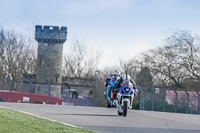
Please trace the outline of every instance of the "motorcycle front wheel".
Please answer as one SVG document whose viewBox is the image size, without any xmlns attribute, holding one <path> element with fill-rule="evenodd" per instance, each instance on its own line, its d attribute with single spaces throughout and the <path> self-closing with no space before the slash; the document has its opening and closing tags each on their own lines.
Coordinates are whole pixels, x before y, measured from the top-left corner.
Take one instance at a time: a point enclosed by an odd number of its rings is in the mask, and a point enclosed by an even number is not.
<svg viewBox="0 0 200 133">
<path fill-rule="evenodd" d="M 123 116 L 126 117 L 128 108 L 128 102 L 126 101 L 124 101 L 123 106 Z"/>
</svg>

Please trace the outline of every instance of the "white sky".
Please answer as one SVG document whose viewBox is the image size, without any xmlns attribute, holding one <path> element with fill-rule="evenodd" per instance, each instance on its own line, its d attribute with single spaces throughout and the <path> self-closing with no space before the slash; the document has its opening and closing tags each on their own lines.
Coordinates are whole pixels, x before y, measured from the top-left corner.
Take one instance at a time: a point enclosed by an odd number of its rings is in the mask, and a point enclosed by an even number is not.
<svg viewBox="0 0 200 133">
<path fill-rule="evenodd" d="M 0 0 L 0 26 L 8 29 L 12 29 L 16 31 L 25 32 L 29 29 L 34 30 L 34 25 L 43 25 L 68 26 L 68 33 L 67 42 L 63 45 L 66 50 L 69 43 L 70 44 L 74 38 L 78 38 L 80 40 L 89 48 L 103 51 L 100 67 L 107 65 L 111 66 L 112 65 L 117 64 L 119 58 L 126 60 L 146 50 L 160 45 L 163 39 L 165 39 L 170 32 L 178 30 L 187 30 L 194 34 L 200 34 L 200 0 Z"/>
</svg>

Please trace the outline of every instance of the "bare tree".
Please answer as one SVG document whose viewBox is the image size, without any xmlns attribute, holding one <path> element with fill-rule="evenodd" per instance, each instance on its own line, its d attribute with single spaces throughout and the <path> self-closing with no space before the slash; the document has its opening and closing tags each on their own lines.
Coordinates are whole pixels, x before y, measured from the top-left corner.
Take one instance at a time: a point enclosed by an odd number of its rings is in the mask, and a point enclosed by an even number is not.
<svg viewBox="0 0 200 133">
<path fill-rule="evenodd" d="M 181 69 L 179 64 L 177 64 L 176 60 L 178 60 L 177 57 L 176 52 L 173 52 L 171 48 L 172 47 L 161 47 L 150 51 L 144 55 L 145 60 L 147 61 L 150 66 L 150 68 L 156 76 L 157 73 L 158 75 L 161 74 L 159 78 L 167 81 L 166 84 L 170 85 L 172 80 L 176 87 L 182 87 L 181 84 L 182 80 L 185 75 L 185 74 L 181 72 Z"/>
<path fill-rule="evenodd" d="M 150 66 L 149 67 L 152 73 L 153 72 L 154 76 L 153 76 L 156 83 L 158 85 L 175 86 L 181 88 L 185 88 L 186 86 L 186 81 L 191 80 L 199 80 L 200 73 L 199 72 L 200 67 L 199 58 L 200 57 L 199 52 L 199 39 L 193 36 L 189 33 L 185 31 L 179 31 L 174 33 L 169 37 L 167 38 L 164 46 L 153 49 L 143 54 L 143 59 L 142 61 L 146 62 L 146 66 Z"/>
<path fill-rule="evenodd" d="M 137 74 L 140 70 L 140 66 L 139 61 L 135 58 L 131 58 L 133 59 L 125 60 L 119 59 L 119 67 L 122 73 L 124 74 L 128 74 L 133 78 L 131 79 L 135 79 Z"/>
<path fill-rule="evenodd" d="M 184 78 L 184 86 L 190 86 L 196 82 L 198 85 L 200 81 L 200 44 L 199 37 L 197 36 L 192 36 L 189 32 L 183 31 L 178 31 L 180 32 L 175 32 L 172 36 L 167 39 L 167 43 L 170 44 L 170 47 L 173 47 L 174 51 L 176 51 L 177 55 L 177 57 L 180 59 L 175 62 L 181 66 L 182 66 L 182 72 L 185 73 L 186 76 Z"/>
<path fill-rule="evenodd" d="M 20 34 L 14 33 L 16 32 L 5 31 L 5 30 L 1 28 L 0 31 L 0 46 L 1 52 L 0 56 L 1 62 L 1 71 L 2 69 L 1 76 L 1 80 L 4 81 L 5 81 L 6 76 L 8 76 L 9 75 L 15 83 L 15 88 L 17 88 L 22 82 L 24 73 L 34 73 L 35 65 L 36 53 L 36 49 L 34 43 L 24 36 Z"/>
<path fill-rule="evenodd" d="M 139 85 L 145 87 L 152 87 L 153 85 L 153 78 L 151 74 L 150 69 L 147 67 L 143 67 L 139 73 L 137 73 L 135 83 L 136 81 L 137 85 Z"/>
<path fill-rule="evenodd" d="M 76 77 L 87 78 L 94 77 L 95 71 L 97 68 L 100 56 L 98 51 L 88 51 L 85 45 L 78 40 L 76 38 L 73 43 L 70 46 L 69 52 L 64 56 L 64 65 L 63 69 L 64 77 Z"/>
</svg>

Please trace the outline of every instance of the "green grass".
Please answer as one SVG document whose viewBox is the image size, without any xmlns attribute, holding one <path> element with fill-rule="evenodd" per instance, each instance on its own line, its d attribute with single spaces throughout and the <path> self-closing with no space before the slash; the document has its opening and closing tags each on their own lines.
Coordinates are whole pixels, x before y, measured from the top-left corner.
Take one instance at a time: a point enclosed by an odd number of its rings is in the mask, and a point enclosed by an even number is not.
<svg viewBox="0 0 200 133">
<path fill-rule="evenodd" d="M 95 132 L 90 130 L 68 126 L 57 122 L 53 122 L 45 119 L 39 118 L 38 117 L 26 114 L 11 110 L 10 109 L 0 108 L 0 133 L 95 133 Z"/>
</svg>

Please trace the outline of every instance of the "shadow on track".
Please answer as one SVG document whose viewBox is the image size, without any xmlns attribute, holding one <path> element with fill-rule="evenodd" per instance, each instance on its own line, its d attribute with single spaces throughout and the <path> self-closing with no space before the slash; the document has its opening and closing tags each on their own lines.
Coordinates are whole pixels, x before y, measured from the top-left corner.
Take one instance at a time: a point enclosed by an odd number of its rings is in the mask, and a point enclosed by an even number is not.
<svg viewBox="0 0 200 133">
<path fill-rule="evenodd" d="M 94 130 L 99 129 L 98 131 L 105 133 L 122 133 L 120 132 L 129 133 L 199 133 L 200 131 L 200 130 L 194 129 L 182 129 L 166 128 L 153 128 L 137 127 L 124 127 L 108 126 L 85 126 L 85 128 L 93 129 Z"/>
<path fill-rule="evenodd" d="M 113 117 L 117 117 L 119 115 L 113 115 L 99 114 L 59 114 L 53 113 L 53 115 L 71 115 L 84 116 L 100 116 Z M 52 114 L 52 113 L 51 112 L 51 114 Z"/>
</svg>

